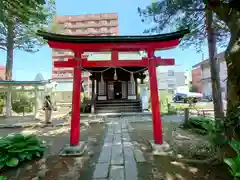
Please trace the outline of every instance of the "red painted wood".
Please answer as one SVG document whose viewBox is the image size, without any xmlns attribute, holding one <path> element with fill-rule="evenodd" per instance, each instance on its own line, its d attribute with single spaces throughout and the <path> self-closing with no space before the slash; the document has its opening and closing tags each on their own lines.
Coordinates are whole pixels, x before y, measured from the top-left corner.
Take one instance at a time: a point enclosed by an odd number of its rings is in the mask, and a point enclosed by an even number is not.
<svg viewBox="0 0 240 180">
<path fill-rule="evenodd" d="M 78 145 L 80 137 L 80 111 L 81 77 L 81 67 L 85 68 L 104 67 L 148 67 L 149 75 L 150 79 L 151 97 L 152 112 L 153 130 L 154 139 L 156 144 L 163 144 L 162 123 L 160 113 L 160 106 L 158 94 L 158 90 L 156 70 L 156 66 L 160 65 L 163 66 L 170 65 L 174 65 L 174 59 L 162 59 L 158 57 L 154 57 L 154 51 L 157 50 L 174 48 L 179 44 L 179 40 L 171 40 L 173 41 L 159 42 L 150 42 L 128 43 L 91 43 L 87 44 L 60 42 L 48 41 L 49 46 L 55 49 L 72 50 L 75 54 L 76 57 L 81 57 L 79 50 L 82 52 L 95 52 L 112 51 L 112 61 L 87 61 L 87 59 L 76 60 L 72 59 L 68 59 L 68 61 L 60 61 L 54 62 L 54 66 L 58 68 L 65 68 L 70 67 L 74 68 L 73 94 L 72 105 L 72 116 L 70 138 L 70 144 L 73 146 Z M 137 51 L 141 50 L 147 50 L 148 58 L 144 58 L 141 60 L 119 60 L 116 52 Z"/>
<path fill-rule="evenodd" d="M 66 60 L 68 61 L 55 61 L 54 63 L 54 67 L 59 68 L 70 68 L 77 67 L 79 63 L 78 61 L 71 59 Z"/>
<path fill-rule="evenodd" d="M 153 133 L 155 144 L 162 144 L 163 142 L 162 123 L 160 112 L 160 106 L 158 92 L 157 76 L 156 71 L 156 64 L 155 60 L 149 60 L 149 64 L 148 69 L 149 73 L 150 87 L 151 100 L 152 114 L 153 132 Z M 153 57 L 154 55 L 154 50 L 149 50 L 147 53 L 149 58 Z"/>
<path fill-rule="evenodd" d="M 143 58 L 142 60 L 123 60 L 113 61 L 109 60 L 99 61 L 89 61 L 86 59 L 82 59 L 82 61 L 80 60 L 68 59 L 68 61 L 55 61 L 54 63 L 54 67 L 58 68 L 75 67 L 80 66 L 84 68 L 88 68 L 107 67 L 148 67 L 148 65 L 149 63 L 147 58 Z M 173 65 L 175 64 L 174 59 L 162 59 L 159 57 L 155 57 L 153 61 L 155 61 L 156 66 L 164 66 Z"/>
<path fill-rule="evenodd" d="M 80 136 L 80 111 L 81 93 L 81 69 L 79 68 L 74 68 L 73 88 L 72 103 L 72 117 L 71 122 L 70 139 L 70 145 L 72 146 L 76 146 L 79 144 Z"/>
<path fill-rule="evenodd" d="M 171 58 L 170 60 L 170 58 L 166 59 L 163 59 L 159 57 L 157 57 L 154 59 L 156 66 L 168 66 L 175 65 L 175 59 Z"/>
<path fill-rule="evenodd" d="M 118 51 L 112 51 L 111 56 L 111 60 L 113 64 L 117 64 L 119 62 L 119 58 Z"/>
<path fill-rule="evenodd" d="M 82 44 L 76 43 L 60 42 L 52 41 L 48 41 L 48 43 L 51 48 L 58 49 L 62 49 L 67 50 L 65 49 L 74 50 L 72 51 L 80 50 L 85 52 L 89 52 L 110 51 L 115 50 L 120 52 L 123 51 L 137 51 L 149 49 L 159 50 L 164 49 L 168 49 L 176 47 L 179 43 L 179 40 L 170 40 L 172 41 L 156 42 L 149 42 L 129 43 L 101 43 L 95 44 L 97 43 L 93 43 L 85 44 L 87 43 Z"/>
</svg>

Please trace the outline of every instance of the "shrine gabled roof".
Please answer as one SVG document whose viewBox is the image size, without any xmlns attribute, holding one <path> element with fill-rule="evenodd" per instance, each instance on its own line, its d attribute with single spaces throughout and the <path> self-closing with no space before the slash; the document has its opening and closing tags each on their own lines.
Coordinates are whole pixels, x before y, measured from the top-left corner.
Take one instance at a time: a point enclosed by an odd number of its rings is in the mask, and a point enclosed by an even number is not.
<svg viewBox="0 0 240 180">
<path fill-rule="evenodd" d="M 159 42 L 175 40 L 180 39 L 186 34 L 190 32 L 188 29 L 184 29 L 186 30 L 183 30 L 171 33 L 152 35 L 144 35 L 124 36 L 86 36 L 66 35 L 58 34 L 41 31 L 38 31 L 37 34 L 47 40 L 60 42 L 79 43 L 91 44 L 96 43 L 98 44 L 103 43 L 128 43 L 147 42 Z"/>
</svg>

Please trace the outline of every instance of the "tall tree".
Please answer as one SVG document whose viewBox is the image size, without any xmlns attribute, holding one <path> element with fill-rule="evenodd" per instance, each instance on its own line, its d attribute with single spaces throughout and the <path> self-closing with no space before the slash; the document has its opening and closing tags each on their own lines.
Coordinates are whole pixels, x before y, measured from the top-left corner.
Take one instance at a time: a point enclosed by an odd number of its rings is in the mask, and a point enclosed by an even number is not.
<svg viewBox="0 0 240 180">
<path fill-rule="evenodd" d="M 43 4 L 35 4 L 36 12 L 27 14 L 22 16 L 17 16 L 12 10 L 7 8 L 1 11 L 3 13 L 3 17 L 0 22 L 0 49 L 7 52 L 6 67 L 6 75 L 5 73 L 6 80 L 12 80 L 13 58 L 13 53 L 14 49 L 23 50 L 27 52 L 36 52 L 38 49 L 38 47 L 44 44 L 44 41 L 36 35 L 36 30 L 43 29 L 47 28 L 52 18 L 55 13 L 55 3 L 53 0 L 49 0 L 46 4 L 42 5 Z M 5 115 L 9 116 L 10 110 L 9 112 L 11 101 L 11 94 L 8 92 L 6 104 L 8 111 Z M 23 10 L 19 9 L 19 12 L 24 12 L 25 9 L 28 9 L 30 12 L 33 10 L 29 5 L 29 10 L 27 7 L 23 7 Z"/>
<path fill-rule="evenodd" d="M 219 58 L 217 58 L 217 52 L 216 39 L 215 30 L 212 26 L 213 22 L 213 13 L 207 6 L 206 9 L 206 26 L 208 43 L 209 59 L 211 76 L 212 86 L 212 94 L 214 106 L 214 111 L 216 119 L 221 120 L 224 116 L 223 106 L 222 99 L 221 87 L 220 78 L 220 74 L 219 76 L 220 69 L 219 62 Z"/>
<path fill-rule="evenodd" d="M 239 75 L 240 67 L 240 61 L 238 61 L 238 57 L 240 57 L 239 36 L 240 38 L 240 17 L 239 6 L 236 0 L 164 0 L 160 0 L 160 1 L 153 3 L 145 8 L 143 9 L 138 9 L 143 21 L 146 22 L 154 22 L 154 26 L 149 28 L 146 32 L 160 32 L 167 29 L 167 28 L 171 28 L 175 30 L 185 28 L 191 28 L 191 33 L 184 38 L 182 45 L 184 47 L 188 47 L 193 45 L 200 49 L 206 41 L 207 34 L 206 30 L 205 15 L 205 7 L 208 6 L 208 8 L 214 12 L 213 22 L 214 22 L 213 26 L 216 31 L 215 33 L 217 40 L 217 44 L 221 46 L 227 44 L 227 48 L 225 52 L 225 57 L 227 65 L 228 71 L 228 77 L 227 81 L 228 91 L 228 107 L 227 105 L 228 112 L 235 106 L 240 103 L 240 73 Z M 228 43 L 226 42 L 230 36 L 230 40 Z"/>
<path fill-rule="evenodd" d="M 143 21 L 146 22 L 154 22 L 154 26 L 149 28 L 144 32 L 160 32 L 168 28 L 172 28 L 172 30 L 176 30 L 184 28 L 191 28 L 191 33 L 186 36 L 183 40 L 182 47 L 188 47 L 193 45 L 200 49 L 206 41 L 207 34 L 206 30 L 205 15 L 205 10 L 206 6 L 213 11 L 213 28 L 216 30 L 215 33 L 218 45 L 222 46 L 227 44 L 227 48 L 225 52 L 225 57 L 227 65 L 228 71 L 228 77 L 227 81 L 228 91 L 228 107 L 227 105 L 228 112 L 235 106 L 240 103 L 240 73 L 239 75 L 240 67 L 240 61 L 238 61 L 238 57 L 240 57 L 239 36 L 240 38 L 240 13 L 238 8 L 231 5 L 237 1 L 235 0 L 229 1 L 227 0 L 160 0 L 160 1 L 153 3 L 145 8 L 143 9 L 138 9 Z M 227 41 L 230 36 L 230 42 Z"/>
<path fill-rule="evenodd" d="M 212 28 L 215 29 L 215 33 L 217 44 L 220 46 L 226 45 L 225 58 L 228 72 L 227 85 L 227 95 L 228 99 L 227 109 L 228 117 L 227 121 L 230 121 L 229 125 L 225 127 L 225 133 L 229 139 L 240 139 L 239 121 L 237 118 L 231 120 L 232 114 L 232 109 L 235 109 L 240 103 L 240 63 L 239 59 L 240 55 L 240 21 L 239 0 L 164 0 L 160 0 L 152 4 L 143 9 L 138 9 L 143 22 L 149 22 L 150 26 L 145 32 L 149 33 L 163 31 L 169 28 L 172 30 L 187 28 L 191 29 L 191 33 L 184 37 L 181 45 L 184 47 L 194 46 L 199 50 L 206 43 L 207 35 L 205 17 L 205 13 L 206 7 L 213 12 L 213 23 Z M 224 150 L 224 154 L 231 156 L 231 151 Z M 214 53 L 210 55 L 214 58 Z M 211 38 L 207 40 L 211 40 Z"/>
<path fill-rule="evenodd" d="M 30 17 L 35 16 L 38 12 L 39 5 L 44 5 L 47 3 L 46 0 L 16 0 L 12 1 L 8 0 L 1 0 L 0 3 L 0 20 L 1 22 L 9 19 L 8 14 L 9 13 L 13 14 L 11 15 L 17 17 L 18 17 L 21 22 L 28 22 L 30 18 Z"/>
</svg>

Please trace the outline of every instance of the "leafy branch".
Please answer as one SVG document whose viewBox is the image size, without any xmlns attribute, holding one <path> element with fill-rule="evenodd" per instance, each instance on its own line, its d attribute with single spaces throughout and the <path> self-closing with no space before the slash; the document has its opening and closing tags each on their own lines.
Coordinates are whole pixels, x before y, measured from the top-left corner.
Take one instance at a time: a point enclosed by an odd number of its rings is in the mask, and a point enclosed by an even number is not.
<svg viewBox="0 0 240 180">
<path fill-rule="evenodd" d="M 184 48 L 191 46 L 194 46 L 199 52 L 204 44 L 205 45 L 207 36 L 206 29 L 205 10 L 206 6 L 203 0 L 163 0 L 151 4 L 144 8 L 143 9 L 139 8 L 138 9 L 139 14 L 142 20 L 142 22 L 146 22 L 149 26 L 143 33 L 160 33 L 164 31 L 173 31 L 188 28 L 192 31 L 183 38 L 181 45 Z M 227 42 L 226 41 L 229 37 L 229 30 L 226 25 L 226 24 L 222 22 L 216 14 L 214 16 L 214 27 L 216 31 L 216 34 L 218 45 L 222 46 L 226 46 Z"/>
</svg>

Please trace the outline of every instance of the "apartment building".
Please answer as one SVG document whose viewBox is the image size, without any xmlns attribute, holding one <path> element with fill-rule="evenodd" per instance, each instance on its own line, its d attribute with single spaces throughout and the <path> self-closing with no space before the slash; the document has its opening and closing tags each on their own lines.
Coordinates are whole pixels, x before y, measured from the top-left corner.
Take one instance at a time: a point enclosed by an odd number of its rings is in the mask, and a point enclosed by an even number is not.
<svg viewBox="0 0 240 180">
<path fill-rule="evenodd" d="M 212 83 L 211 78 L 210 63 L 208 58 L 200 63 L 201 71 L 201 75 L 202 93 L 206 96 L 212 96 Z M 223 99 L 226 99 L 227 95 L 227 68 L 224 56 L 224 52 L 222 52 L 217 55 L 219 71 L 220 81 L 222 96 Z"/>
<path fill-rule="evenodd" d="M 159 90 L 166 91 L 166 90 L 170 93 L 174 93 L 174 91 L 177 87 L 181 86 L 185 86 L 186 76 L 185 77 L 185 72 L 176 71 L 172 69 L 166 69 L 159 67 L 158 66 L 157 72 L 158 88 Z"/>
<path fill-rule="evenodd" d="M 57 25 L 57 33 L 70 35 L 93 36 L 103 36 L 110 35 L 112 36 L 119 35 L 118 16 L 116 13 L 105 13 L 103 14 L 93 14 L 74 16 L 56 16 L 55 22 Z M 73 76 L 73 72 L 71 68 L 58 68 L 52 67 L 52 79 L 56 81 L 58 85 L 56 90 L 59 92 L 65 92 L 63 95 L 63 93 L 57 98 L 67 101 L 71 101 L 71 96 Z M 52 61 L 65 61 L 73 56 L 73 52 L 54 49 L 52 53 Z M 91 88 L 92 84 L 89 78 L 89 73 L 86 71 L 82 73 L 83 85 L 84 90 L 90 96 L 91 92 Z M 89 57 L 87 56 L 99 53 L 85 53 L 84 56 Z"/>
</svg>

